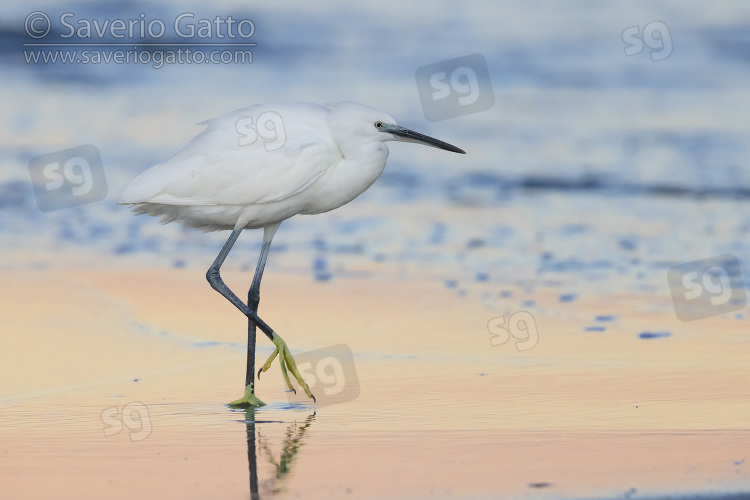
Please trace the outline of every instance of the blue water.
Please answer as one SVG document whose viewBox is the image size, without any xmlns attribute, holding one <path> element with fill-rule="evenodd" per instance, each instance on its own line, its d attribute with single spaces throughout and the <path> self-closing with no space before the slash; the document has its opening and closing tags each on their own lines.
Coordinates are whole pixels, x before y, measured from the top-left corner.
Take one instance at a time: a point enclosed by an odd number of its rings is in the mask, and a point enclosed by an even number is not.
<svg viewBox="0 0 750 500">
<path fill-rule="evenodd" d="M 3 6 L 0 39 L 5 129 L 1 149 L 3 168 L 0 177 L 0 247 L 5 253 L 35 248 L 39 256 L 3 263 L 7 266 L 81 265 L 67 256 L 91 251 L 99 266 L 132 263 L 179 268 L 206 268 L 225 235 L 205 235 L 132 215 L 113 201 L 130 177 L 165 159 L 200 130 L 194 123 L 253 103 L 276 100 L 334 101 L 351 98 L 385 109 L 406 125 L 458 145 L 469 153 L 464 157 L 404 144 L 392 145 L 388 168 L 375 185 L 351 205 L 326 215 L 286 221 L 276 239 L 269 268 L 304 274 L 325 282 L 344 277 L 388 275 L 428 276 L 463 295 L 495 301 L 507 283 L 561 284 L 560 302 L 576 301 L 579 282 L 648 293 L 664 293 L 666 269 L 675 264 L 731 251 L 747 271 L 750 185 L 748 99 L 750 5 L 717 3 L 709 9 L 701 2 L 622 4 L 591 2 L 501 2 L 461 8 L 446 2 L 426 8 L 382 1 L 376 5 L 245 7 L 223 2 L 189 10 L 175 2 L 155 7 L 139 3 L 75 4 L 69 7 L 38 7 L 54 21 L 65 11 L 75 14 L 68 20 L 164 19 L 168 24 L 183 12 L 192 11 L 195 19 L 231 16 L 255 22 L 253 64 L 166 64 L 158 70 L 148 64 L 26 64 L 21 44 L 35 41 L 24 33 L 24 20 L 31 10 L 23 5 Z M 89 143 L 100 149 L 110 192 L 105 200 L 51 213 L 39 211 L 29 180 L 28 161 L 34 156 Z M 495 104 L 489 109 L 431 123 L 426 120 L 414 74 L 422 66 L 476 53 L 485 57 Z M 623 31 L 635 25 L 640 30 L 653 21 L 664 22 L 673 49 L 668 58 L 653 61 L 647 45 L 641 54 L 626 56 Z M 257 233 L 239 240 L 236 260 L 249 270 L 261 238 Z M 140 42 L 223 42 L 219 37 L 188 40 L 167 36 Z M 58 24 L 48 36 L 57 37 L 63 30 Z M 74 35 L 64 43 L 88 42 Z"/>
</svg>

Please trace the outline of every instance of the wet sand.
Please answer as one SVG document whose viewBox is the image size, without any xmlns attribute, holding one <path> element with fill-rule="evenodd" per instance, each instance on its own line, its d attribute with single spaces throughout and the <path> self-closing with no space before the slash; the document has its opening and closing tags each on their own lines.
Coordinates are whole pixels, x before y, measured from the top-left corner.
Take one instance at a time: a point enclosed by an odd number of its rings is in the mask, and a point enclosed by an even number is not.
<svg viewBox="0 0 750 500">
<path fill-rule="evenodd" d="M 254 412 L 229 409 L 223 404 L 241 395 L 245 364 L 245 320 L 204 282 L 201 271 L 192 269 L 91 271 L 56 270 L 6 271 L 0 279 L 4 318 L 0 370 L 0 497 L 14 498 L 249 498 L 254 476 L 261 498 L 634 498 L 671 493 L 723 493 L 748 489 L 748 392 L 750 341 L 740 321 L 724 315 L 692 323 L 678 323 L 670 304 L 653 303 L 632 295 L 584 295 L 573 301 L 561 301 L 559 287 L 536 286 L 530 308 L 539 330 L 538 344 L 526 351 L 516 350 L 514 340 L 492 347 L 486 323 L 527 301 L 523 290 L 503 287 L 512 293 L 493 309 L 430 280 L 337 279 L 329 283 L 283 273 L 269 273 L 265 279 L 260 312 L 298 354 L 345 343 L 353 353 L 357 384 L 345 387 L 352 400 L 315 405 L 285 392 L 277 361 L 257 384 L 257 393 L 268 405 Z M 228 268 L 225 281 L 240 291 L 248 273 Z M 584 331 L 603 310 L 614 317 L 599 331 Z M 666 338 L 640 338 L 655 325 L 672 334 Z M 259 365 L 271 351 L 267 338 L 259 337 Z M 115 416 L 130 403 L 119 433 Z"/>
</svg>

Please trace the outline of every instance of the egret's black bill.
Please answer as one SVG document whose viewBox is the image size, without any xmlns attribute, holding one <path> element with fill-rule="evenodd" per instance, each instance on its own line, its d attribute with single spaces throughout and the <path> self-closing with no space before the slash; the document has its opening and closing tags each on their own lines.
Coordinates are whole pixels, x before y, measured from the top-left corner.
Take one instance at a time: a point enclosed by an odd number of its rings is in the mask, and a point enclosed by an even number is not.
<svg viewBox="0 0 750 500">
<path fill-rule="evenodd" d="M 466 154 L 464 150 L 442 141 L 400 126 L 388 126 L 387 130 L 384 123 L 383 130 L 400 138 L 402 141 L 422 144 L 444 150 L 462 154 Z"/>
</svg>

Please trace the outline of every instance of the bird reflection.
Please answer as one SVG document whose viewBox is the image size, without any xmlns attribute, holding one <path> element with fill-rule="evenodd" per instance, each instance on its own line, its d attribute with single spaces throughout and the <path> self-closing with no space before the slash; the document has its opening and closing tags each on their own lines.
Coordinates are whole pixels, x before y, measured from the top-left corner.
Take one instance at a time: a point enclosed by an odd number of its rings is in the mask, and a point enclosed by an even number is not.
<svg viewBox="0 0 750 500">
<path fill-rule="evenodd" d="M 254 500 L 260 499 L 257 462 L 259 454 L 275 467 L 275 476 L 262 482 L 263 491 L 275 494 L 282 491 L 284 479 L 291 471 L 297 454 L 304 443 L 304 437 L 307 430 L 315 419 L 315 412 L 307 416 L 302 424 L 295 422 L 287 427 L 282 444 L 281 453 L 277 461 L 269 445 L 268 439 L 261 435 L 260 429 L 256 430 L 256 408 L 251 407 L 244 409 L 248 451 L 250 498 Z"/>
</svg>

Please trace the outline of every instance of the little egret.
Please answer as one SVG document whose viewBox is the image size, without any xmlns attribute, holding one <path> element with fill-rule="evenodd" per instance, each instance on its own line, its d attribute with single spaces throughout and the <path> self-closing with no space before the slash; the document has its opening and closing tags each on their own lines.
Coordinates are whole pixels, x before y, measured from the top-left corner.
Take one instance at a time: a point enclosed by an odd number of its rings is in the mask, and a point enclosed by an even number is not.
<svg viewBox="0 0 750 500">
<path fill-rule="evenodd" d="M 330 211 L 348 203 L 366 190 L 383 172 L 389 152 L 386 141 L 401 141 L 418 143 L 457 153 L 466 153 L 457 147 L 400 126 L 391 116 L 380 110 L 354 102 L 342 102 L 326 105 L 291 102 L 253 105 L 205 122 L 206 129 L 168 160 L 145 171 L 129 182 L 117 203 L 131 205 L 135 213 L 160 217 L 162 223 L 177 221 L 186 226 L 207 231 L 230 230 L 231 234 L 206 274 L 208 283 L 249 318 L 248 359 L 244 397 L 228 404 L 232 406 L 259 406 L 265 404 L 254 395 L 254 371 L 255 325 L 275 344 L 275 350 L 258 372 L 258 376 L 269 369 L 278 354 L 284 379 L 290 390 L 295 391 L 288 376 L 287 367 L 309 398 L 315 399 L 300 373 L 285 341 L 257 315 L 261 280 L 272 240 L 282 221 L 299 214 L 318 214 Z M 246 305 L 224 283 L 220 275 L 220 268 L 242 230 L 263 228 L 263 243 Z"/>
</svg>

